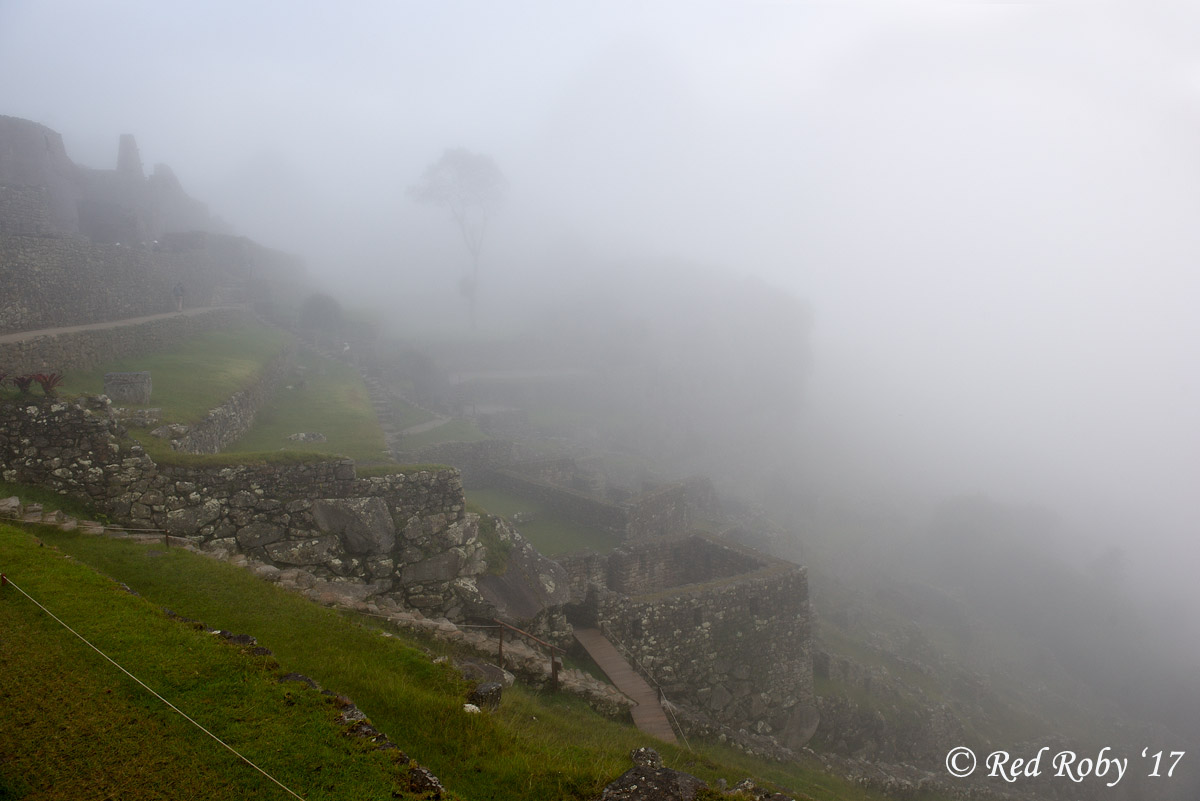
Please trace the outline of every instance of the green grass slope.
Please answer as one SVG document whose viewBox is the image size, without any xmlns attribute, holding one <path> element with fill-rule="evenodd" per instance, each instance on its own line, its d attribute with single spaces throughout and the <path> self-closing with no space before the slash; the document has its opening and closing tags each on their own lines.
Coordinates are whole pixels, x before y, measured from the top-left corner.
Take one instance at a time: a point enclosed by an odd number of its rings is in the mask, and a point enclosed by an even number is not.
<svg viewBox="0 0 1200 801">
<path fill-rule="evenodd" d="M 162 408 L 165 422 L 191 423 L 204 418 L 209 411 L 252 382 L 260 373 L 264 365 L 291 345 L 292 337 L 282 330 L 264 325 L 247 325 L 225 330 L 206 332 L 175 348 L 146 355 L 126 358 L 99 366 L 93 370 L 68 374 L 59 388 L 59 394 L 103 393 L 103 375 L 108 372 L 150 371 L 153 387 L 150 406 Z"/>
<path fill-rule="evenodd" d="M 281 671 L 274 658 L 228 644 L 201 628 L 170 619 L 157 605 L 126 590 L 22 530 L 0 525 L 0 567 L 14 582 L 0 589 L 0 709 L 5 709 L 5 723 L 0 728 L 0 798 L 38 800 L 92 798 L 279 799 L 289 794 L 146 691 L 18 591 L 18 587 L 127 670 L 289 788 L 309 799 L 388 798 L 407 784 L 397 751 L 374 751 L 365 740 L 345 736 L 334 700 L 302 684 L 278 681 Z"/>
<path fill-rule="evenodd" d="M 250 431 L 226 450 L 227 455 L 253 454 L 255 459 L 295 460 L 298 454 L 340 455 L 368 465 L 390 462 L 383 433 L 362 378 L 352 366 L 303 350 L 297 358 L 297 370 L 258 413 Z M 153 387 L 150 406 L 162 409 L 162 423 L 194 423 L 258 378 L 267 364 L 295 343 L 289 333 L 266 325 L 247 325 L 227 330 L 207 332 L 176 348 L 101 365 L 92 370 L 68 375 L 58 391 L 63 395 L 96 394 L 103 392 L 103 377 L 106 372 L 150 371 Z M 187 455 L 172 452 L 166 441 L 150 435 L 148 429 L 131 429 L 131 436 L 140 441 L 154 459 L 177 462 L 187 460 Z M 327 441 L 318 443 L 291 441 L 288 435 L 302 433 L 322 433 Z M 222 462 L 239 461 L 225 457 Z"/>
<path fill-rule="evenodd" d="M 277 392 L 270 404 L 260 410 L 251 429 L 226 450 L 231 453 L 288 450 L 345 455 L 361 464 L 376 464 L 390 461 L 382 431 L 361 376 L 353 366 L 335 361 L 306 350 L 299 355 L 297 365 L 299 369 L 293 380 Z M 319 433 L 327 437 L 324 443 L 289 441 L 289 436 L 298 433 Z"/>
<path fill-rule="evenodd" d="M 88 579 L 104 596 L 80 596 L 75 614 L 88 621 L 111 608 L 114 617 L 92 632 L 109 647 L 128 654 L 131 664 L 144 665 L 150 683 L 160 682 L 183 699 L 183 706 L 212 712 L 205 720 L 235 739 L 312 797 L 373 798 L 372 791 L 348 791 L 340 776 L 351 768 L 336 767 L 329 746 L 307 742 L 314 725 L 271 719 L 290 709 L 267 666 L 204 667 L 193 654 L 216 646 L 217 656 L 233 650 L 172 622 L 156 611 L 162 605 L 214 627 L 253 634 L 281 664 L 279 670 L 300 672 L 349 697 L 403 750 L 432 770 L 455 795 L 469 799 L 589 799 L 629 766 L 628 751 L 643 744 L 658 747 L 668 765 L 713 781 L 721 777 L 733 783 L 749 775 L 777 782 L 796 793 L 827 801 L 860 801 L 877 797 L 822 773 L 815 765 L 767 764 L 723 747 L 693 743 L 694 751 L 654 741 L 631 727 L 599 717 L 578 699 L 515 687 L 506 691 L 500 711 L 484 716 L 466 715 L 461 708 L 466 688 L 454 673 L 400 637 L 384 637 L 371 619 L 357 619 L 314 604 L 235 567 L 184 551 L 46 530 L 38 534 L 45 542 L 135 589 L 142 598 L 130 597 L 103 579 Z M 6 708 L 28 707 L 34 697 L 54 694 L 104 698 L 119 682 L 105 666 L 80 654 L 60 653 L 47 660 L 34 659 L 32 646 L 5 649 L 4 675 L 23 675 L 21 683 L 3 682 Z M 71 763 L 81 782 L 143 752 L 158 752 L 164 737 L 145 734 L 132 724 L 120 730 L 128 736 L 111 744 L 104 725 L 74 706 L 46 725 L 47 732 L 81 728 L 96 755 L 75 758 L 76 746 L 68 744 L 52 763 Z M 211 762 L 214 773 L 190 780 L 193 787 L 236 781 L 229 796 L 170 792 L 165 797 L 256 797 L 252 778 L 239 778 L 237 766 L 189 751 L 161 755 L 163 780 L 193 764 Z M 13 577 L 28 575 L 30 563 L 54 562 L 80 572 L 83 568 L 28 545 L 28 534 L 0 528 L 0 561 Z M 26 767 L 46 758 L 41 746 L 12 746 L 4 742 L 0 754 L 21 752 L 20 762 L 6 761 L 0 767 L 13 797 L 52 798 L 73 796 L 39 795 L 27 788 Z M 126 607 L 139 609 L 168 633 L 141 637 L 145 650 L 121 651 L 132 614 Z M 61 604 L 70 593 L 44 579 L 19 581 Z M 3 600 L 4 625 L 31 613 L 8 595 Z M 44 676 L 55 663 L 71 667 L 56 691 Z M 150 714 L 151 703 L 129 688 L 122 702 Z M 234 696 L 262 679 L 264 691 L 242 701 Z M 159 798 L 124 789 L 116 795 L 123 798 Z M 171 634 L 188 634 L 187 646 L 171 645 Z M 42 739 L 5 733 L 24 742 Z M 304 735 L 284 741 L 284 732 Z"/>
</svg>

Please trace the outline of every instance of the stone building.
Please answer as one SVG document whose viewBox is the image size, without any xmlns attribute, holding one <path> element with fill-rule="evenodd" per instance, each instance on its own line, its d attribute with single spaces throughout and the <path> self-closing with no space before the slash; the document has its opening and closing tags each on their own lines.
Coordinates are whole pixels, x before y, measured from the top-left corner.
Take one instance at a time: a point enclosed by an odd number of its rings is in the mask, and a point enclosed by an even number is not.
<svg viewBox="0 0 1200 801">
<path fill-rule="evenodd" d="M 661 688 L 667 699 L 699 710 L 726 726 L 772 736 L 788 748 L 799 748 L 813 735 L 818 721 L 813 688 L 811 626 L 806 570 L 798 566 L 722 540 L 696 534 L 629 545 L 605 555 L 591 554 L 559 559 L 570 575 L 572 599 L 567 615 L 578 625 L 598 627 L 633 656 L 638 668 Z"/>
</svg>

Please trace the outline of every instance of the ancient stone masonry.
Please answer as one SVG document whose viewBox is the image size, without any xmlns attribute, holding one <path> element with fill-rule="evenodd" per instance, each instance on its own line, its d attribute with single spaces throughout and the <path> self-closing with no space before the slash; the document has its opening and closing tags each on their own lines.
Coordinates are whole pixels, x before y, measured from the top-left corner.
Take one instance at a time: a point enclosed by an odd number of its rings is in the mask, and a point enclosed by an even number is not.
<svg viewBox="0 0 1200 801">
<path fill-rule="evenodd" d="M 121 137 L 117 170 L 94 170 L 77 167 L 67 156 L 59 134 L 36 123 L 0 115 L 0 301 L 0 334 L 136 317 L 175 310 L 172 288 L 182 283 L 187 307 L 248 303 L 292 302 L 304 289 L 304 267 L 298 259 L 228 234 L 227 226 L 209 215 L 204 206 L 186 195 L 169 168 L 159 165 L 146 177 L 132 136 Z"/>
<path fill-rule="evenodd" d="M 638 664 L 663 688 L 669 700 L 692 707 L 733 728 L 771 735 L 788 748 L 798 748 L 812 736 L 817 722 L 812 673 L 811 625 L 805 569 L 725 542 L 695 535 L 687 537 L 628 546 L 607 555 L 588 555 L 561 559 L 571 578 L 574 605 L 570 611 L 582 624 L 599 626 L 630 651 Z"/>
<path fill-rule="evenodd" d="M 362 598 L 386 596 L 424 613 L 458 619 L 495 614 L 480 594 L 474 579 L 486 570 L 486 552 L 477 535 L 477 517 L 466 514 L 458 471 L 446 469 L 360 478 L 350 460 L 294 464 L 210 466 L 158 465 L 137 446 L 121 441 L 107 399 L 0 401 L 0 475 L 5 481 L 44 486 L 88 502 L 130 528 L 162 530 L 189 539 L 208 549 L 243 553 L 281 569 L 300 567 L 317 579 L 337 582 Z"/>
<path fill-rule="evenodd" d="M 282 378 L 294 363 L 294 351 L 289 348 L 278 355 L 265 365 L 261 373 L 250 385 L 239 391 L 197 423 L 187 426 L 187 431 L 171 443 L 174 449 L 190 453 L 218 453 L 234 442 L 251 428 L 257 412 L 275 392 Z"/>
</svg>

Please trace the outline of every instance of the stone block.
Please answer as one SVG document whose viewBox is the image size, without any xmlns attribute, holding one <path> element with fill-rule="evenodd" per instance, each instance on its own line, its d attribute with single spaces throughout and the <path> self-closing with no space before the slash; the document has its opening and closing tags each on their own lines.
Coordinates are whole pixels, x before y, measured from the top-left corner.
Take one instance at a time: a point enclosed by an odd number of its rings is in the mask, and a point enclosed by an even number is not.
<svg viewBox="0 0 1200 801">
<path fill-rule="evenodd" d="M 165 528 L 172 534 L 185 534 L 193 533 L 203 526 L 214 523 L 220 516 L 222 509 L 220 502 L 211 499 L 198 506 L 185 508 L 167 513 Z M 124 513 L 128 515 L 128 505 Z"/>
<path fill-rule="evenodd" d="M 462 566 L 462 556 L 454 551 L 449 551 L 424 560 L 405 566 L 401 572 L 401 579 L 404 584 L 417 584 L 427 582 L 444 582 L 449 581 L 457 577 Z"/>
<path fill-rule="evenodd" d="M 503 691 L 503 686 L 500 682 L 489 681 L 481 684 L 471 691 L 467 700 L 481 709 L 495 711 L 499 707 Z"/>
<path fill-rule="evenodd" d="M 0 500 L 0 518 L 11 519 L 17 519 L 21 517 L 22 509 L 20 498 L 13 496 Z"/>
<path fill-rule="evenodd" d="M 367 555 L 372 554 L 387 554 L 396 544 L 396 531 L 386 505 L 381 498 L 353 498 L 349 499 L 324 499 L 314 501 L 311 511 L 314 522 L 322 532 L 339 536 L 342 540 L 347 553 Z"/>
<path fill-rule="evenodd" d="M 104 378 L 104 394 L 116 402 L 143 405 L 150 403 L 152 388 L 151 374 L 147 371 L 140 372 L 125 372 L 105 373 Z"/>
<path fill-rule="evenodd" d="M 283 539 L 285 532 L 282 527 L 264 522 L 257 522 L 242 527 L 237 533 L 236 537 L 237 541 L 242 548 L 252 548 L 272 543 Z"/>
<path fill-rule="evenodd" d="M 325 562 L 332 558 L 338 551 L 338 538 L 334 536 L 326 536 L 302 541 L 284 541 L 272 543 L 266 546 L 267 555 L 274 561 L 294 565 L 313 565 Z"/>
</svg>

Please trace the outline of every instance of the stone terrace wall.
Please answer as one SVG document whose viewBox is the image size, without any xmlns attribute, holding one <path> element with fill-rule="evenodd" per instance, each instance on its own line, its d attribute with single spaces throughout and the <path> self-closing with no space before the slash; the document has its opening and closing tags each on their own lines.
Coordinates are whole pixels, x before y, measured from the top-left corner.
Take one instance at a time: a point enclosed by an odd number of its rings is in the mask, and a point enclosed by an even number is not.
<svg viewBox="0 0 1200 801">
<path fill-rule="evenodd" d="M 513 463 L 517 447 L 513 441 L 492 439 L 469 442 L 448 442 L 429 445 L 413 451 L 401 451 L 395 456 L 398 460 L 415 464 L 432 463 L 453 465 L 461 471 L 464 485 L 467 489 L 492 486 L 491 474 L 494 469 Z"/>
<path fill-rule="evenodd" d="M 670 699 L 698 709 L 725 725 L 773 736 L 792 749 L 811 738 L 818 718 L 813 690 L 811 628 L 806 571 L 801 567 L 706 538 L 695 536 L 667 543 L 651 543 L 628 547 L 605 557 L 590 556 L 564 559 L 577 599 L 582 588 L 586 594 L 585 613 L 628 649 Z M 625 595 L 612 585 L 634 588 L 639 594 Z"/>
<path fill-rule="evenodd" d="M 211 548 L 244 552 L 281 569 L 300 568 L 318 579 L 336 581 L 362 596 L 387 595 L 423 612 L 458 618 L 489 613 L 473 579 L 486 570 L 484 548 L 477 536 L 476 518 L 466 515 L 458 472 L 450 469 L 359 479 L 351 461 L 215 467 L 158 465 L 137 446 L 123 446 L 106 399 L 100 397 L 76 402 L 0 401 L 0 475 L 5 481 L 43 486 L 86 501 L 126 526 L 164 530 Z"/>
<path fill-rule="evenodd" d="M 57 232 L 57 227 L 50 212 L 48 190 L 42 186 L 19 186 L 0 184 L 0 235 L 8 234 L 37 235 Z"/>
<path fill-rule="evenodd" d="M 0 334 L 40 328 L 81 324 L 167 312 L 175 308 L 171 293 L 172 277 L 160 271 L 149 251 L 118 245 L 94 245 L 81 238 L 67 237 L 0 235 L 0 263 L 5 267 L 0 273 Z"/>
<path fill-rule="evenodd" d="M 134 324 L 63 333 L 52 336 L 39 336 L 13 342 L 0 342 L 0 369 L 13 372 L 64 371 L 85 369 L 121 358 L 155 352 L 173 347 L 206 331 L 242 324 L 250 320 L 249 313 L 239 309 L 228 308 L 161 318 Z"/>
<path fill-rule="evenodd" d="M 678 536 L 683 534 L 689 529 L 688 513 L 687 490 L 684 484 L 678 483 L 645 493 L 633 499 L 628 505 L 627 539 L 634 541 L 643 541 Z"/>
<path fill-rule="evenodd" d="M 91 243 L 83 237 L 0 234 L 0 334 L 36 329 L 111 321 L 172 311 L 177 307 L 172 291 L 177 282 L 185 287 L 185 309 L 220 304 L 271 302 L 295 303 L 306 288 L 304 265 L 298 258 L 260 246 L 245 238 L 206 233 L 172 235 L 170 240 L 154 247 Z M 33 201 L 21 200 L 21 207 L 30 206 Z"/>
<path fill-rule="evenodd" d="M 696 536 L 667 541 L 652 547 L 621 549 L 609 554 L 607 560 L 607 588 L 623 595 L 636 596 L 666 591 L 688 585 L 701 584 L 748 574 L 767 567 L 763 559 L 742 549 Z"/>
<path fill-rule="evenodd" d="M 220 452 L 234 442 L 251 428 L 258 411 L 273 396 L 282 380 L 294 363 L 295 355 L 294 349 L 288 348 L 268 362 L 256 380 L 249 386 L 239 391 L 207 415 L 204 419 L 190 426 L 188 433 L 172 446 L 179 450 L 196 454 L 214 454 Z"/>
</svg>

